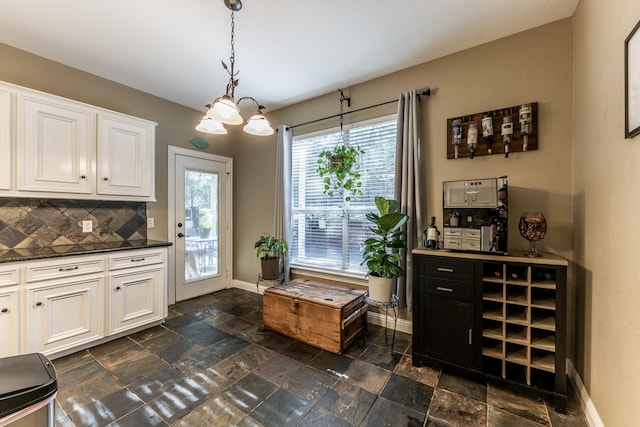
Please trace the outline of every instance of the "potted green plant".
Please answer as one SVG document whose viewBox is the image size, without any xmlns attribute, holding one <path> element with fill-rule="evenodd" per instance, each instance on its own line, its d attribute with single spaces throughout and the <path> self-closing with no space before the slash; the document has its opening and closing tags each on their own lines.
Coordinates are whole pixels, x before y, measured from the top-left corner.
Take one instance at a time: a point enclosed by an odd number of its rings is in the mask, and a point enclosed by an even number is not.
<svg viewBox="0 0 640 427">
<path fill-rule="evenodd" d="M 318 166 L 316 171 L 323 180 L 324 186 L 323 193 L 330 197 L 334 197 L 334 194 L 339 195 L 346 201 L 350 201 L 352 197 L 362 195 L 362 187 L 359 158 L 364 152 L 360 147 L 356 147 L 343 143 L 339 143 L 331 150 L 323 150 L 320 154 L 317 162 Z"/>
<path fill-rule="evenodd" d="M 199 237 L 205 239 L 210 237 L 212 227 L 212 223 L 210 209 L 204 208 L 200 208 L 198 214 L 198 223 L 197 228 Z"/>
<path fill-rule="evenodd" d="M 267 280 L 272 280 L 279 279 L 283 274 L 282 257 L 288 252 L 288 243 L 283 239 L 279 239 L 270 235 L 262 235 L 255 243 L 255 247 L 257 256 L 261 261 L 261 278 Z"/>
<path fill-rule="evenodd" d="M 369 291 L 369 297 L 374 301 L 387 303 L 391 301 L 395 278 L 403 276 L 406 272 L 399 264 L 401 257 L 401 250 L 406 249 L 406 243 L 403 237 L 406 233 L 403 227 L 409 219 L 408 215 L 398 212 L 398 201 L 381 197 L 376 197 L 375 202 L 378 212 L 370 212 L 366 214 L 366 219 L 374 225 L 368 228 L 377 236 L 366 239 L 364 243 L 363 264 L 366 263 L 368 269 Z"/>
</svg>

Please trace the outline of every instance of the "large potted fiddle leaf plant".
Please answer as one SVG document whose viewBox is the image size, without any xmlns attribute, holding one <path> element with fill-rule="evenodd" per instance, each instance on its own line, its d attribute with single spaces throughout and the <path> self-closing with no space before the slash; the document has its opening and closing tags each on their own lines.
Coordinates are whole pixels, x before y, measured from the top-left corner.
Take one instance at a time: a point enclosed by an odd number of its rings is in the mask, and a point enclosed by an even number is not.
<svg viewBox="0 0 640 427">
<path fill-rule="evenodd" d="M 374 301 L 385 303 L 391 303 L 395 278 L 404 276 L 405 271 L 399 264 L 402 258 L 401 250 L 406 250 L 406 243 L 403 238 L 406 233 L 404 226 L 408 222 L 409 216 L 398 211 L 398 201 L 381 197 L 376 197 L 375 202 L 378 212 L 370 212 L 366 214 L 367 220 L 373 224 L 369 229 L 376 235 L 364 241 L 363 262 L 368 267 L 369 298 Z"/>
<path fill-rule="evenodd" d="M 283 256 L 288 252 L 288 243 L 283 239 L 279 239 L 271 235 L 262 235 L 255 243 L 256 255 L 261 261 L 261 278 L 267 280 L 276 280 L 281 278 L 283 274 Z"/>
</svg>

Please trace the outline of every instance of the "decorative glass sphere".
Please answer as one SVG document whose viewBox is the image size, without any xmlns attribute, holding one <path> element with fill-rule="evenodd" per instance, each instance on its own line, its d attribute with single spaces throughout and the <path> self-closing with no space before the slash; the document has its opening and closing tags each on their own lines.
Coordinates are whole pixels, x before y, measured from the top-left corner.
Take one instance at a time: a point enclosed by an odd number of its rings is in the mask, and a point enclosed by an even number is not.
<svg viewBox="0 0 640 427">
<path fill-rule="evenodd" d="M 544 238 L 546 234 L 547 228 L 546 220 L 543 214 L 539 212 L 532 213 L 526 212 L 521 215 L 519 223 L 519 231 L 522 237 L 530 242 L 530 247 L 527 256 L 534 257 L 543 256 L 536 250 L 535 242 Z"/>
</svg>

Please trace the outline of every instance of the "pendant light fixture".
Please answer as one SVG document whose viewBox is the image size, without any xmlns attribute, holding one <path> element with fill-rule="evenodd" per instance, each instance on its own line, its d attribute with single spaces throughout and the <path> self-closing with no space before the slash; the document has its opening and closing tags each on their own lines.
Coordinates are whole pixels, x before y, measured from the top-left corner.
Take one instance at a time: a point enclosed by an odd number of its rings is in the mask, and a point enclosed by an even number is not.
<svg viewBox="0 0 640 427">
<path fill-rule="evenodd" d="M 243 129 L 248 134 L 260 136 L 267 136 L 272 135 L 274 131 L 270 123 L 263 113 L 264 107 L 253 97 L 242 97 L 236 102 L 234 99 L 234 92 L 238 82 L 237 76 L 239 72 L 235 72 L 234 19 L 234 12 L 241 10 L 243 3 L 239 0 L 224 0 L 225 5 L 231 12 L 231 53 L 229 66 L 222 60 L 222 65 L 229 75 L 230 79 L 227 85 L 225 95 L 217 98 L 210 104 L 206 105 L 208 110 L 195 129 L 201 132 L 213 134 L 226 134 L 227 131 L 222 124 L 237 125 L 242 124 L 244 120 L 237 105 L 246 100 L 252 101 L 257 111 L 248 119 Z"/>
</svg>

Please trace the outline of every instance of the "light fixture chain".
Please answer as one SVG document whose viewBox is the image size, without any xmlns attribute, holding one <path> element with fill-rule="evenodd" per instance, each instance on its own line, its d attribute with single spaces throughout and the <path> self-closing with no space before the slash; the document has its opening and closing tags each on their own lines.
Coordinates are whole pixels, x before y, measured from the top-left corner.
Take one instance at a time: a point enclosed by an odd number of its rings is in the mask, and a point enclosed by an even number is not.
<svg viewBox="0 0 640 427">
<path fill-rule="evenodd" d="M 231 13 L 231 47 L 230 66 L 231 70 L 230 71 L 231 82 L 230 83 L 230 96 L 233 101 L 236 82 L 235 84 L 235 74 L 234 70 L 235 58 L 235 46 L 234 39 L 235 29 L 234 10 Z"/>
</svg>

